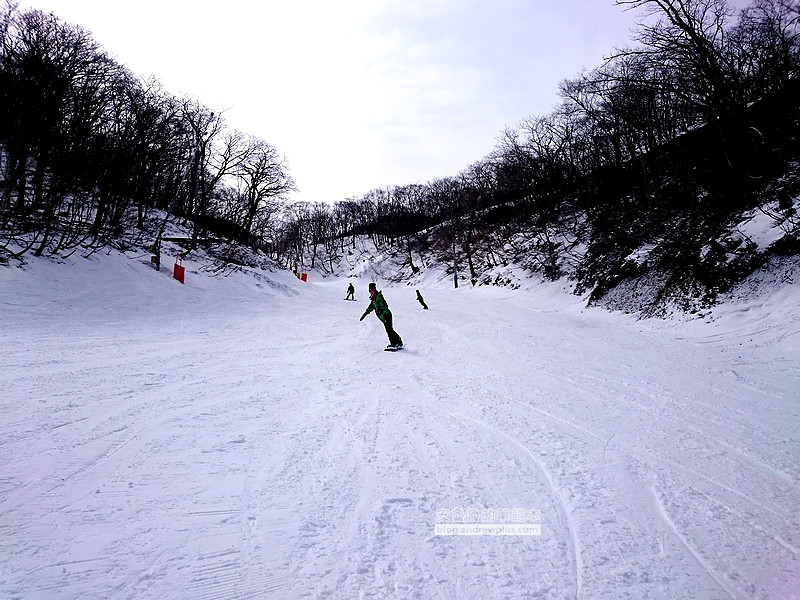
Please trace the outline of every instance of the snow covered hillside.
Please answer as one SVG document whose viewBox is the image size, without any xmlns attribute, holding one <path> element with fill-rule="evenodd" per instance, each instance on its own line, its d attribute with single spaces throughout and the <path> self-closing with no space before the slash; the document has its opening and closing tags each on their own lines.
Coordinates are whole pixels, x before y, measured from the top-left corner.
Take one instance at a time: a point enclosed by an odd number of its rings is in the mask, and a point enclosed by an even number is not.
<svg viewBox="0 0 800 600">
<path fill-rule="evenodd" d="M 65 266 L 32 257 L 25 269 L 0 267 L 0 340 L 3 350 L 0 395 L 0 597 L 7 599 L 481 598 L 602 599 L 799 599 L 800 583 L 800 287 L 789 283 L 771 294 L 718 307 L 703 321 L 646 321 L 590 308 L 552 283 L 527 290 L 419 285 L 430 310 L 422 310 L 410 286 L 390 286 L 380 281 L 406 349 L 385 353 L 386 335 L 373 313 L 362 322 L 368 279 L 355 280 L 357 302 L 344 302 L 347 278 L 301 281 L 287 274 L 212 276 L 188 261 L 185 285 L 129 256 L 97 254 Z"/>
</svg>

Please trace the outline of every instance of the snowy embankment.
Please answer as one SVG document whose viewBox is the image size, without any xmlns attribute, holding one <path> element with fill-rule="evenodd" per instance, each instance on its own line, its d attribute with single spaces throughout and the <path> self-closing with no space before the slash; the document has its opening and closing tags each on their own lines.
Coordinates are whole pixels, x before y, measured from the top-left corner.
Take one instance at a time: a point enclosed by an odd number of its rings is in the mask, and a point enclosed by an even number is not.
<svg viewBox="0 0 800 600">
<path fill-rule="evenodd" d="M 347 280 L 300 282 L 289 275 L 211 277 L 188 262 L 186 286 L 134 259 L 97 255 L 68 266 L 33 259 L 25 269 L 0 268 L 0 336 L 4 355 L 0 386 L 0 597 L 7 599 L 437 598 L 529 598 L 634 599 L 800 598 L 800 294 L 795 283 L 756 300 L 719 308 L 709 321 L 637 321 L 625 315 L 583 309 L 579 300 L 551 286 L 515 291 L 434 285 L 420 288 L 431 309 L 422 311 L 410 286 L 382 286 L 407 347 L 399 353 L 384 353 L 385 333 L 373 314 L 361 323 L 368 279 L 355 280 L 357 302 L 343 302 Z M 541 535 L 435 535 L 436 520 L 454 525 L 541 525 Z"/>
</svg>

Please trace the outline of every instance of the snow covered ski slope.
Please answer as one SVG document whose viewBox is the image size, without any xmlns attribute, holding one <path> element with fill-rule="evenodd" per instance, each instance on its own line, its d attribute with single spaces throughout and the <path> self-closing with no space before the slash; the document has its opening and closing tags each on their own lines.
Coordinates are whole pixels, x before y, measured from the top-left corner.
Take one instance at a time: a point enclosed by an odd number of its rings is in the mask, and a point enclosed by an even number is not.
<svg viewBox="0 0 800 600">
<path fill-rule="evenodd" d="M 388 340 L 377 318 L 358 322 L 367 301 L 341 302 L 347 280 L 300 282 L 289 275 L 211 277 L 187 261 L 186 286 L 128 257 L 96 255 L 68 267 L 36 259 L 26 269 L 0 268 L 0 416 L 0 599 L 482 598 L 601 599 L 800 599 L 800 296 L 795 285 L 783 288 L 762 302 L 720 309 L 712 321 L 637 321 L 630 316 L 583 309 L 579 300 L 549 287 L 520 291 L 422 286 L 430 311 L 416 302 L 414 288 L 380 283 L 406 347 L 396 355 L 381 351 Z"/>
</svg>

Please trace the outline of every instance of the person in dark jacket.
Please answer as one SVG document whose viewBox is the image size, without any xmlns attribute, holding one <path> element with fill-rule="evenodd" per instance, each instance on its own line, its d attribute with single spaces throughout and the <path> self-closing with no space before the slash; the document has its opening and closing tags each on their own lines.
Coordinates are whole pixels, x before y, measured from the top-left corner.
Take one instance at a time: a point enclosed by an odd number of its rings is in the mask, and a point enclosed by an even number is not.
<svg viewBox="0 0 800 600">
<path fill-rule="evenodd" d="M 375 283 L 369 283 L 370 304 L 360 318 L 361 321 L 371 312 L 374 310 L 376 315 L 383 324 L 389 339 L 389 347 L 397 349 L 403 346 L 402 339 L 393 328 L 392 323 L 392 314 L 383 296 L 382 292 L 377 290 Z"/>
<path fill-rule="evenodd" d="M 352 283 L 351 282 L 348 286 L 347 291 L 346 300 L 355 300 L 354 296 L 355 290 L 355 289 Z"/>
<path fill-rule="evenodd" d="M 422 306 L 426 311 L 428 308 L 419 290 L 416 290 L 416 296 L 417 300 Z"/>
</svg>

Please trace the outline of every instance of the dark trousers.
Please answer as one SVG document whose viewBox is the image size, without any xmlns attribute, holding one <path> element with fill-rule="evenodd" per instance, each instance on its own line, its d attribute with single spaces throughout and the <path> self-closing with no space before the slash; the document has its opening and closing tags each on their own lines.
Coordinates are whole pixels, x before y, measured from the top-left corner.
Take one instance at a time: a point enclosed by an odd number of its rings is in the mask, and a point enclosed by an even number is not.
<svg viewBox="0 0 800 600">
<path fill-rule="evenodd" d="M 397 332 L 393 329 L 392 322 L 392 316 L 390 312 L 383 322 L 389 341 L 390 345 L 401 345 L 403 344 L 402 340 Z"/>
</svg>

